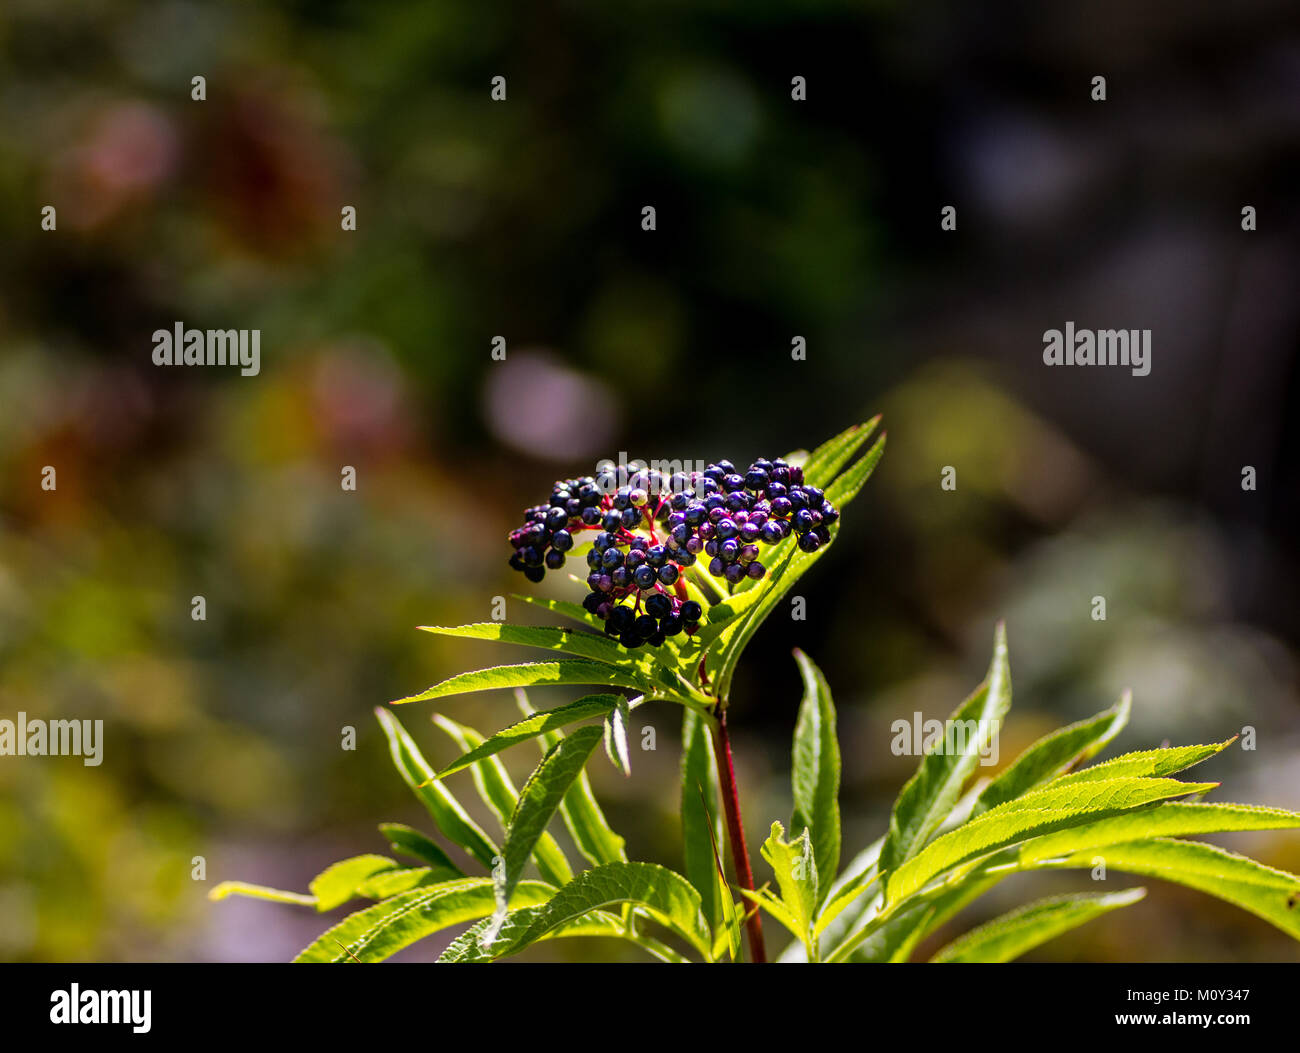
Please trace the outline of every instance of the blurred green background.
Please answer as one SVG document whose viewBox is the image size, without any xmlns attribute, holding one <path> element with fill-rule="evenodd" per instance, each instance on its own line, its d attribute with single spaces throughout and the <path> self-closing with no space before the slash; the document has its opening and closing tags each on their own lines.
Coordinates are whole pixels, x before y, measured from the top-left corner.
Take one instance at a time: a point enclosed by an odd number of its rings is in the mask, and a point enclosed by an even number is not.
<svg viewBox="0 0 1300 1053">
<path fill-rule="evenodd" d="M 0 714 L 105 720 L 105 760 L 0 758 L 0 960 L 286 960 L 326 926 L 307 910 L 203 897 L 226 877 L 297 889 L 335 858 L 385 848 L 374 823 L 425 819 L 389 766 L 372 708 L 504 652 L 416 633 L 414 625 L 486 620 L 493 597 L 518 589 L 504 534 L 557 477 L 590 472 L 601 457 L 752 459 L 814 444 L 852 422 L 884 412 L 890 449 L 832 552 L 801 585 L 808 620 L 772 619 L 756 640 L 735 684 L 733 727 L 750 837 L 788 813 L 789 738 L 800 686 L 788 648 L 801 645 L 824 667 L 840 706 L 847 852 L 874 839 L 915 759 L 889 753 L 892 719 L 945 715 L 983 675 L 996 618 L 1007 618 L 1017 705 L 1000 744 L 1002 761 L 1049 728 L 1136 695 L 1127 748 L 1222 739 L 1253 725 L 1258 744 L 1205 765 L 1224 798 L 1300 809 L 1298 417 L 1300 28 L 1293 3 L 950 3 L 398 3 L 325 0 L 227 4 L 7 0 L 0 25 Z M 1265 923 L 1188 891 L 1153 885 L 1147 902 L 1047 945 L 1038 959 L 1298 959 L 1297 948 Z M 637 755 L 628 781 L 597 759 L 595 786 L 634 857 L 677 865 L 677 712 L 657 711 L 658 751 Z M 1152 374 L 1043 368 L 1041 332 L 1064 324 L 1153 329 Z M 262 329 L 262 373 L 153 367 L 151 333 L 180 320 L 194 327 Z M 489 731 L 513 717 L 509 697 L 453 699 L 447 713 Z M 1300 838 L 1260 833 L 1223 842 L 1300 871 Z M 433 759 L 454 755 L 418 705 L 400 714 Z M 960 918 L 967 925 L 1052 879 L 1010 885 Z M 568 940 L 528 954 L 596 957 L 611 948 Z M 341 466 L 357 467 L 357 492 L 340 490 Z M 958 207 L 958 230 L 938 229 L 945 204 Z M 807 77 L 808 101 L 791 101 L 791 77 Z M 1107 102 L 1088 98 L 1096 74 L 1108 77 Z M 342 206 L 357 208 L 358 230 L 339 230 Z M 1241 491 L 1241 466 L 1257 468 L 1258 490 Z M 41 490 L 42 466 L 57 466 L 58 490 Z M 488 98 L 495 75 L 507 77 L 507 102 Z M 807 362 L 790 361 L 793 336 L 807 338 Z M 1245 204 L 1258 209 L 1259 230 L 1240 230 Z M 207 77 L 207 101 L 190 99 L 192 76 Z M 657 231 L 640 230 L 642 206 L 657 208 Z M 1092 596 L 1107 597 L 1107 621 L 1090 619 Z M 57 207 L 57 231 L 40 229 L 43 206 Z M 504 363 L 488 356 L 495 335 L 509 341 Z M 944 466 L 957 468 L 956 492 L 939 489 Z M 344 726 L 358 728 L 357 750 L 339 748 Z M 442 940 L 400 956 L 429 961 Z"/>
</svg>

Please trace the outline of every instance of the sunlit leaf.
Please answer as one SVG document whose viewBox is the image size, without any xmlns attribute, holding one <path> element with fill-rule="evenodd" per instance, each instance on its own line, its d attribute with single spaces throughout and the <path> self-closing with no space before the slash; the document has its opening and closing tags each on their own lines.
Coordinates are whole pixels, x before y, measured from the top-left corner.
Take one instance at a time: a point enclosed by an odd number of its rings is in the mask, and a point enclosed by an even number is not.
<svg viewBox="0 0 1300 1053">
<path fill-rule="evenodd" d="M 443 962 L 487 961 L 518 952 L 558 927 L 593 910 L 625 903 L 636 904 L 655 920 L 679 935 L 704 957 L 710 953 L 708 931 L 700 907 L 699 895 L 684 877 L 653 863 L 613 863 L 583 872 L 540 907 L 512 909 L 493 940 L 484 941 L 490 930 L 482 926 L 470 930 L 451 944 L 439 960 Z"/>
<path fill-rule="evenodd" d="M 468 878 L 410 890 L 356 912 L 325 932 L 295 957 L 294 962 L 305 963 L 380 962 L 400 950 L 437 931 L 490 914 L 494 908 L 492 881 L 487 878 Z M 512 906 L 524 908 L 546 901 L 555 891 L 549 886 L 533 882 L 520 882 L 512 900 Z"/>
<path fill-rule="evenodd" d="M 1145 889 L 1139 887 L 1111 893 L 1082 893 L 1044 899 L 1009 912 L 977 928 L 948 944 L 933 956 L 932 962 L 1005 962 L 1013 960 L 1028 951 L 1103 914 L 1139 902 L 1145 895 Z"/>
<path fill-rule="evenodd" d="M 358 887 L 369 878 L 380 871 L 395 869 L 397 864 L 392 858 L 368 854 L 354 857 L 335 863 L 319 874 L 310 882 L 309 887 L 317 902 L 317 909 L 323 912 L 333 909 L 356 896 Z"/>
<path fill-rule="evenodd" d="M 238 881 L 226 881 L 218 884 L 209 891 L 208 898 L 214 901 L 219 901 L 231 895 L 315 907 L 317 902 L 315 896 L 272 888 Z"/>
<path fill-rule="evenodd" d="M 773 822 L 769 835 L 761 847 L 761 855 L 772 869 L 779 889 L 781 903 L 795 924 L 791 931 L 804 942 L 810 954 L 813 954 L 812 927 L 818 900 L 818 873 L 813 849 L 806 829 L 792 843 L 784 840 L 784 830 L 780 822 Z"/>
<path fill-rule="evenodd" d="M 703 912 L 711 928 L 717 928 L 721 915 L 713 843 L 722 836 L 717 795 L 717 777 L 709 726 L 705 719 L 690 709 L 683 711 L 681 771 L 679 800 L 685 875 L 701 896 Z"/>
<path fill-rule="evenodd" d="M 1300 939 L 1300 877 L 1266 866 L 1248 858 L 1208 844 L 1170 839 L 1154 839 L 1108 846 L 1100 854 L 1108 869 L 1156 878 L 1183 885 L 1217 897 L 1257 915 L 1296 939 Z M 1097 850 L 1091 849 L 1051 864 L 1057 867 L 1094 869 Z"/>
<path fill-rule="evenodd" d="M 628 745 L 628 721 L 630 712 L 627 699 L 622 696 L 616 696 L 615 706 L 606 714 L 603 729 L 604 749 L 611 762 L 625 777 L 630 775 L 630 757 Z"/>
<path fill-rule="evenodd" d="M 792 787 L 794 807 L 790 831 L 795 834 L 809 830 L 818 873 L 825 876 L 825 893 L 838 869 L 841 836 L 838 797 L 841 764 L 836 729 L 836 715 L 829 687 L 822 673 L 804 653 L 796 649 L 794 655 L 800 670 L 804 689 L 795 729 L 792 754 Z"/>
<path fill-rule="evenodd" d="M 462 872 L 438 845 L 421 832 L 407 825 L 398 823 L 380 823 L 379 831 L 387 838 L 392 849 L 396 852 L 429 864 L 433 869 L 446 871 L 446 878 L 464 876 Z"/>
<path fill-rule="evenodd" d="M 393 714 L 381 707 L 376 709 L 376 714 L 388 740 L 394 764 L 402 777 L 428 811 L 441 833 L 490 870 L 497 855 L 497 847 L 473 820 L 446 787 L 434 777 L 435 773 L 415 743 Z"/>
<path fill-rule="evenodd" d="M 536 686 L 557 686 L 570 684 L 629 687 L 648 691 L 651 687 L 642 677 L 630 673 L 625 669 L 586 659 L 561 659 L 550 661 L 499 666 L 456 675 L 435 685 L 416 695 L 397 700 L 393 704 L 404 704 L 486 690 Z"/>
<path fill-rule="evenodd" d="M 990 811 L 941 836 L 886 877 L 887 902 L 894 903 L 912 894 L 936 876 L 965 861 L 1037 835 L 1072 826 L 1077 826 L 1163 799 L 1208 791 L 1218 785 L 1213 783 L 1186 783 L 1166 778 L 1119 778 L 1093 781 L 1078 785 L 1061 786 L 1058 781 Z"/>
</svg>

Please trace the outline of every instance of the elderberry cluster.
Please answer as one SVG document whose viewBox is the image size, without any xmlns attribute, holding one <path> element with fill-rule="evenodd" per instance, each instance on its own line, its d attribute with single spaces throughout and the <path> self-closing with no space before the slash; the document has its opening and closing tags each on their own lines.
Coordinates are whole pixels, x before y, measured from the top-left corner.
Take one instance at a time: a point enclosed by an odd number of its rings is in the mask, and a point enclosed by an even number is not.
<svg viewBox="0 0 1300 1053">
<path fill-rule="evenodd" d="M 615 493 L 608 493 L 590 476 L 555 483 L 549 503 L 526 510 L 523 524 L 509 535 L 515 552 L 509 563 L 534 583 L 543 580 L 547 569 L 561 569 L 580 532 L 595 532 L 586 555 L 590 592 L 582 605 L 605 622 L 605 632 L 629 648 L 661 645 L 668 636 L 695 632 L 704 610 L 687 596 L 680 576 L 702 556 L 709 558 L 709 573 L 733 585 L 766 576 L 766 568 L 759 558 L 763 549 L 795 534 L 800 550 L 813 553 L 830 538 L 829 529 L 840 515 L 820 488 L 804 483 L 802 469 L 780 460 L 758 459 L 741 475 L 729 460 L 708 465 L 704 471 L 665 476 L 654 470 L 637 471 Z"/>
</svg>

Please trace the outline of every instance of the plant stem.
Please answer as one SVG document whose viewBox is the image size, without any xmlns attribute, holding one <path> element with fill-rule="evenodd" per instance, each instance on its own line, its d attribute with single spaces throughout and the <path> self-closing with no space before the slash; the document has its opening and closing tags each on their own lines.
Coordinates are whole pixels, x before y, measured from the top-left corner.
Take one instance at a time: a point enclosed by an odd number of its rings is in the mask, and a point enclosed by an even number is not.
<svg viewBox="0 0 1300 1053">
<path fill-rule="evenodd" d="M 716 709 L 714 731 L 715 756 L 736 877 L 741 887 L 751 892 L 755 889 L 745 838 L 735 777 L 730 741 L 727 729 L 725 709 L 720 706 Z M 741 909 L 750 913 L 746 926 L 751 959 L 755 963 L 765 963 L 766 959 L 760 912 L 751 901 L 745 900 Z"/>
</svg>

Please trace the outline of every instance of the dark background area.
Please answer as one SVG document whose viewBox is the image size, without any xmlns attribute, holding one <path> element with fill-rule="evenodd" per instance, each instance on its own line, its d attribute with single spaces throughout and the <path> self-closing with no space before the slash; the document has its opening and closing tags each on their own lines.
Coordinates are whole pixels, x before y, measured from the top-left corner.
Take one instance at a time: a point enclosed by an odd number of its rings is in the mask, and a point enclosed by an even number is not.
<svg viewBox="0 0 1300 1053">
<path fill-rule="evenodd" d="M 800 685 L 788 648 L 804 647 L 827 672 L 841 714 L 846 852 L 876 838 L 914 759 L 890 754 L 891 720 L 944 716 L 983 675 L 997 618 L 1007 619 L 1017 700 L 1001 760 L 1043 732 L 1135 693 L 1125 748 L 1214 740 L 1256 727 L 1256 751 L 1231 750 L 1204 767 L 1224 799 L 1300 808 L 1297 347 L 1300 336 L 1300 16 L 1289 2 L 732 4 L 56 3 L 13 0 L 0 18 L 0 714 L 106 720 L 105 762 L 0 758 L 0 959 L 287 959 L 325 925 L 289 907 L 203 899 L 212 882 L 233 877 L 295 889 L 340 856 L 385 849 L 373 823 L 422 817 L 389 766 L 371 709 L 505 652 L 416 633 L 413 626 L 485 620 L 493 597 L 517 590 L 504 535 L 555 478 L 590 472 L 601 458 L 750 460 L 814 444 L 882 411 L 890 447 L 831 552 L 800 585 L 807 621 L 775 616 L 756 638 L 736 679 L 732 720 L 750 835 L 788 816 L 789 741 Z M 1295 947 L 1263 922 L 1181 889 L 1154 887 L 1146 903 L 1048 945 L 1038 957 L 1141 960 L 1296 958 Z M 635 857 L 677 865 L 676 712 L 656 711 L 659 750 L 637 756 L 629 781 L 597 762 L 595 785 Z M 262 330 L 262 373 L 154 367 L 151 332 L 175 323 Z M 1042 333 L 1064 326 L 1152 329 L 1152 372 L 1043 366 Z M 511 700 L 488 695 L 449 701 L 446 712 L 487 732 L 512 718 Z M 1238 843 L 1273 866 L 1300 868 L 1300 839 L 1260 833 Z M 454 754 L 418 706 L 400 714 L 432 757 Z M 1010 886 L 961 920 L 970 922 L 1029 890 Z M 583 942 L 530 955 L 609 953 Z M 339 489 L 341 465 L 357 467 L 357 492 Z M 358 728 L 357 751 L 338 748 L 344 725 Z M 357 208 L 357 231 L 340 230 L 342 206 Z M 490 101 L 495 75 L 507 77 L 508 101 Z M 791 100 L 791 77 L 807 77 L 807 101 Z M 43 466 L 57 467 L 58 490 L 40 489 Z M 190 880 L 193 856 L 206 857 L 207 882 Z M 939 229 L 944 205 L 957 207 L 957 230 Z M 40 229 L 43 206 L 57 207 L 57 231 Z M 206 76 L 207 100 L 190 99 L 192 76 Z M 793 336 L 807 339 L 807 361 L 790 360 Z M 190 620 L 194 595 L 206 597 L 207 621 Z M 490 360 L 493 336 L 508 340 L 506 361 Z"/>
</svg>

